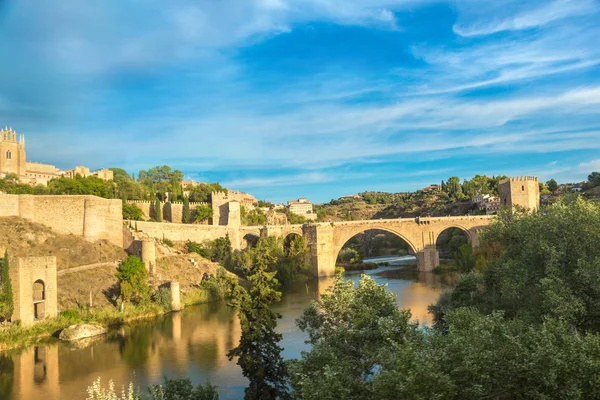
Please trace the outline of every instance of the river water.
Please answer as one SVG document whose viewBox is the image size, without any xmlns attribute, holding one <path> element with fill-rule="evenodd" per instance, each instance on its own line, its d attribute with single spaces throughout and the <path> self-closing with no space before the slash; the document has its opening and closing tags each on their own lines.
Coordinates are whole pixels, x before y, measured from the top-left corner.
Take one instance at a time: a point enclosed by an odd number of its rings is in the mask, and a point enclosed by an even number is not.
<svg viewBox="0 0 600 400">
<path fill-rule="evenodd" d="M 131 381 L 143 389 L 151 383 L 159 383 L 163 377 L 190 377 L 194 384 L 208 381 L 218 386 L 221 399 L 242 399 L 246 381 L 236 363 L 227 360 L 226 353 L 237 344 L 241 333 L 238 320 L 234 312 L 222 302 L 189 307 L 182 311 L 122 328 L 106 336 L 76 347 L 58 341 L 0 355 L 0 399 L 28 400 L 33 399 L 85 399 L 87 387 L 100 376 L 105 386 L 111 379 L 119 389 Z M 426 324 L 430 322 L 427 306 L 436 301 L 442 289 L 448 285 L 447 277 L 417 272 L 414 256 L 378 258 L 364 261 L 387 262 L 391 265 L 365 272 L 381 283 L 385 283 L 396 294 L 399 307 L 411 309 L 414 319 Z M 295 326 L 295 321 L 309 304 L 331 284 L 332 278 L 298 283 L 284 292 L 282 300 L 273 308 L 282 315 L 277 328 L 283 335 L 283 355 L 286 359 L 299 357 L 301 351 L 309 348 L 304 342 L 307 337 Z M 361 272 L 347 272 L 344 277 L 358 282 Z"/>
</svg>

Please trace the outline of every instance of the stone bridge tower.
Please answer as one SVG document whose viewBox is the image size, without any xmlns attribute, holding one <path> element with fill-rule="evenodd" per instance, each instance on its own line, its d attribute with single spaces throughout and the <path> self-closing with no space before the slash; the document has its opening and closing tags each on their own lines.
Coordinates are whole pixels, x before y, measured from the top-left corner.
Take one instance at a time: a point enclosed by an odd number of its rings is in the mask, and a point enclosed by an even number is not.
<svg viewBox="0 0 600 400">
<path fill-rule="evenodd" d="M 512 206 L 517 205 L 531 211 L 539 209 L 540 202 L 539 185 L 538 178 L 530 176 L 509 178 L 499 182 L 499 187 L 501 202 L 501 206 Z"/>
</svg>

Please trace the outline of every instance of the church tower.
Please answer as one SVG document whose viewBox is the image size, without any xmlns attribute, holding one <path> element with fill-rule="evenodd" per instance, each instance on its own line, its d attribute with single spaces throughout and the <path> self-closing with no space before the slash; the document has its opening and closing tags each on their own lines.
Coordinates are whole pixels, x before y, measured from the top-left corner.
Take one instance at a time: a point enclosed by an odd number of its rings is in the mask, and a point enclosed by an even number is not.
<svg viewBox="0 0 600 400">
<path fill-rule="evenodd" d="M 17 133 L 11 128 L 5 128 L 0 131 L 0 177 L 4 177 L 8 174 L 15 174 L 20 178 L 25 176 L 26 168 L 26 159 L 24 134 L 17 140 Z"/>
</svg>

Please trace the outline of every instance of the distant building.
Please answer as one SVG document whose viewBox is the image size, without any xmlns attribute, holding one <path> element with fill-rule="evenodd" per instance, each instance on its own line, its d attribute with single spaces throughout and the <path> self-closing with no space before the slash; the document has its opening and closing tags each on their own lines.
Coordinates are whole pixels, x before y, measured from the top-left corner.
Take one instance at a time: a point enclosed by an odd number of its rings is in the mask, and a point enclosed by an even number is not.
<svg viewBox="0 0 600 400">
<path fill-rule="evenodd" d="M 486 215 L 496 214 L 500 208 L 501 204 L 500 198 L 492 196 L 488 194 L 484 195 L 480 194 L 472 198 L 471 203 L 476 204 L 479 211 L 485 211 Z"/>
<path fill-rule="evenodd" d="M 194 180 L 189 180 L 185 181 L 186 180 L 182 181 L 180 185 L 182 190 L 185 191 L 190 189 L 188 188 L 190 188 L 196 184 Z"/>
<path fill-rule="evenodd" d="M 355 199 L 357 200 L 362 199 L 362 196 L 358 194 L 353 194 L 355 195 L 348 195 L 340 197 L 340 200 L 350 200 Z"/>
<path fill-rule="evenodd" d="M 95 176 L 106 181 L 113 180 L 113 171 L 107 169 L 103 169 L 96 171 L 90 171 L 88 167 L 78 166 L 71 170 L 61 170 L 53 165 L 26 161 L 25 140 L 24 134 L 17 137 L 17 133 L 11 128 L 0 129 L 0 178 L 4 178 L 7 174 L 13 174 L 17 176 L 19 181 L 25 183 L 47 185 L 49 180 L 62 177 L 74 178 L 78 174 L 84 177 Z"/>
<path fill-rule="evenodd" d="M 305 198 L 302 197 L 297 200 L 292 200 L 288 201 L 288 205 L 289 211 L 293 213 L 304 217 L 310 220 L 313 220 L 317 218 L 317 215 L 313 213 L 313 204 Z"/>
</svg>

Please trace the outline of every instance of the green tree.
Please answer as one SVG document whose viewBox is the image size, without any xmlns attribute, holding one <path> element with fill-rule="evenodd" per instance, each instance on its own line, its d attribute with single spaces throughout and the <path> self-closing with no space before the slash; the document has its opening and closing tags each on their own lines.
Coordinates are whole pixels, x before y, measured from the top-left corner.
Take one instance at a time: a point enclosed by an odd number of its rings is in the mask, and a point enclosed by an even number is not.
<svg viewBox="0 0 600 400">
<path fill-rule="evenodd" d="M 183 195 L 183 200 L 182 221 L 185 225 L 186 224 L 190 223 L 191 219 L 189 200 L 188 196 Z"/>
<path fill-rule="evenodd" d="M 538 324 L 548 317 L 561 318 L 583 331 L 600 332 L 600 232 L 600 205 L 578 198 L 573 200 L 563 199 L 545 209 L 544 213 L 529 214 L 520 212 L 503 214 L 482 233 L 481 240 L 481 251 L 487 260 L 482 268 L 482 273 L 465 277 L 445 300 L 446 304 L 435 315 L 436 321 L 443 321 L 443 311 L 471 305 L 486 314 L 502 310 L 507 318 L 519 318 Z"/>
<path fill-rule="evenodd" d="M 462 188 L 459 177 L 454 176 L 449 178 L 446 185 L 447 187 L 448 194 L 452 197 L 456 199 L 458 199 L 462 198 Z"/>
<path fill-rule="evenodd" d="M 137 205 L 123 201 L 122 208 L 123 219 L 128 220 L 142 220 L 143 218 L 143 212 Z"/>
<path fill-rule="evenodd" d="M 8 251 L 6 249 L 2 260 L 0 277 L 1 281 L 0 292 L 0 320 L 6 321 L 11 319 L 14 310 L 13 297 L 12 286 L 10 276 L 9 274 L 10 270 Z"/>
<path fill-rule="evenodd" d="M 200 205 L 195 208 L 194 217 L 195 221 L 198 222 L 204 221 L 208 219 L 213 217 L 213 209 L 208 205 Z"/>
<path fill-rule="evenodd" d="M 158 222 L 162 222 L 162 218 L 161 203 L 159 199 L 157 198 L 156 197 L 154 204 L 154 212 L 155 216 L 154 219 Z"/>
<path fill-rule="evenodd" d="M 276 272 L 268 272 L 269 255 L 257 253 L 251 273 L 248 277 L 250 285 L 249 291 L 238 285 L 234 289 L 232 304 L 238 312 L 242 332 L 239 345 L 228 352 L 229 359 L 237 358 L 237 364 L 241 367 L 243 374 L 250 381 L 243 398 L 255 400 L 284 399 L 289 398 L 286 385 L 287 370 L 281 354 L 282 348 L 278 345 L 283 336 L 276 331 L 277 320 L 280 316 L 270 309 L 271 304 L 280 300 L 282 294 L 275 290 L 279 283 L 275 277 Z"/>
<path fill-rule="evenodd" d="M 209 383 L 198 385 L 195 389 L 189 378 L 183 379 L 170 379 L 166 377 L 164 379 L 164 385 L 153 385 L 148 389 L 152 400 L 218 400 L 219 398 L 216 386 L 213 386 Z"/>
<path fill-rule="evenodd" d="M 588 181 L 592 188 L 593 187 L 600 186 L 600 172 L 592 172 L 588 177 Z"/>
<path fill-rule="evenodd" d="M 147 281 L 148 275 L 146 267 L 142 261 L 137 256 L 130 256 L 119 265 L 117 274 L 116 276 L 119 282 L 119 288 L 121 297 L 124 302 L 131 302 L 140 303 L 145 302 L 150 299 L 151 289 Z"/>
<path fill-rule="evenodd" d="M 558 188 L 558 184 L 555 179 L 551 179 L 546 182 L 546 183 L 548 190 L 552 192 L 556 191 Z"/>
</svg>

